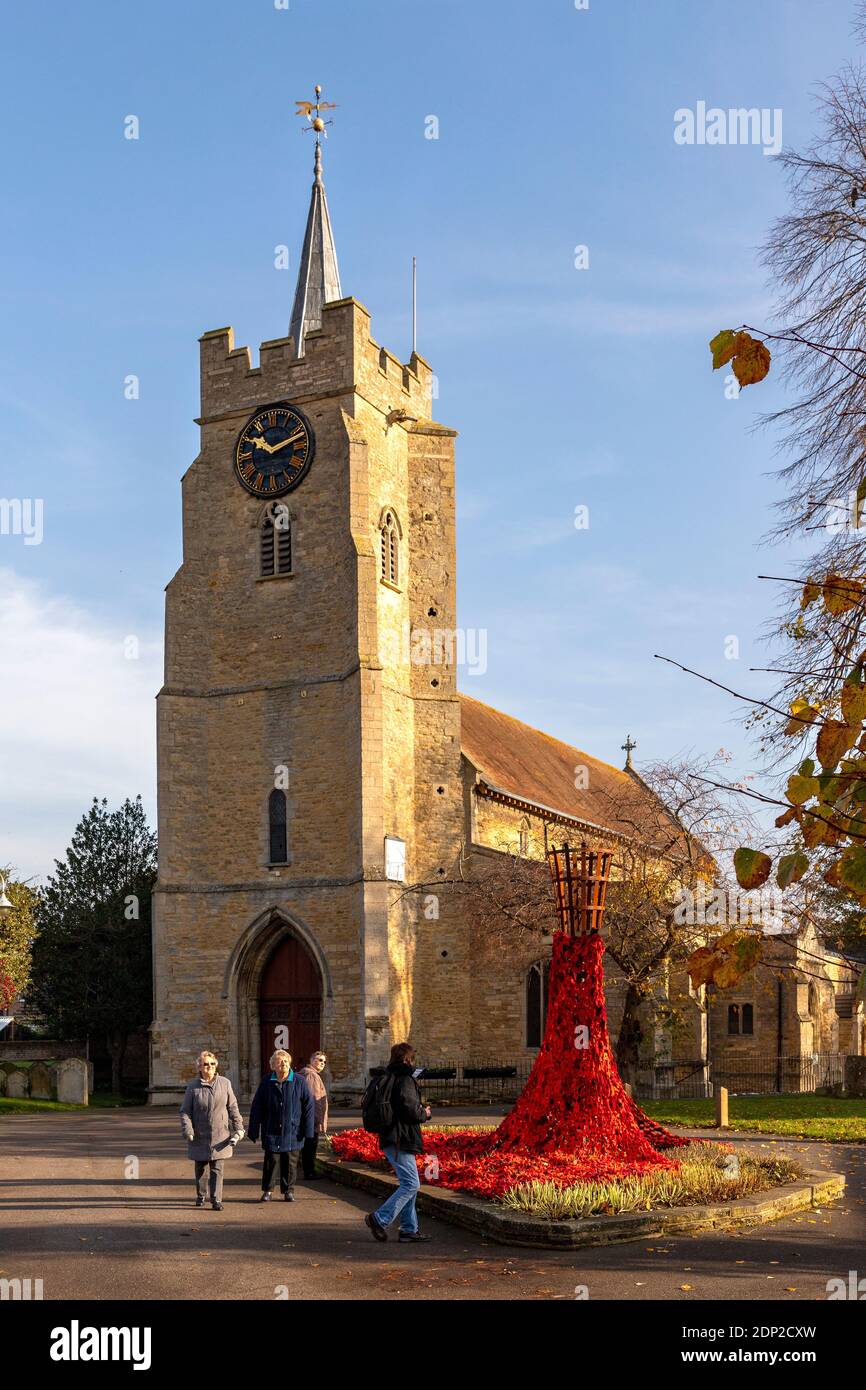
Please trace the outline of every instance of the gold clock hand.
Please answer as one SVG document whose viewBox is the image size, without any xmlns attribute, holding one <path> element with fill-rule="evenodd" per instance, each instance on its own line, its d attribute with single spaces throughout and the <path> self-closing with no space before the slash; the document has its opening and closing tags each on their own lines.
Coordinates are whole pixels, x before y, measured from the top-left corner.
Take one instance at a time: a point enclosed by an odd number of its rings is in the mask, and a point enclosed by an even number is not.
<svg viewBox="0 0 866 1390">
<path fill-rule="evenodd" d="M 303 437 L 305 432 L 302 430 L 298 430 L 294 434 L 289 436 L 284 440 L 269 448 L 269 452 L 273 453 L 279 451 Z"/>
<path fill-rule="evenodd" d="M 255 445 L 263 449 L 270 454 L 274 452 L 277 446 L 272 446 L 265 440 L 263 436 L 254 436 L 251 441 Z"/>
</svg>

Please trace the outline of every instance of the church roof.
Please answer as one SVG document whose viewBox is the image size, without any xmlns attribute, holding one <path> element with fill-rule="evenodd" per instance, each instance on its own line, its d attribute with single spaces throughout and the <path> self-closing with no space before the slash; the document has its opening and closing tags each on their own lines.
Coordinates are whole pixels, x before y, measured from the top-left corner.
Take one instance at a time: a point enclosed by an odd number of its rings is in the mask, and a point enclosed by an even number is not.
<svg viewBox="0 0 866 1390">
<path fill-rule="evenodd" d="M 306 333 L 322 328 L 322 307 L 327 303 L 339 300 L 342 296 L 336 253 L 322 174 L 321 147 L 317 140 L 315 151 L 315 173 L 290 325 L 290 334 L 294 340 L 296 356 L 303 356 Z"/>
<path fill-rule="evenodd" d="M 635 774 L 623 771 L 460 692 L 461 714 L 461 751 L 476 768 L 487 787 L 546 811 L 573 819 L 631 837 L 642 838 L 660 830 L 663 823 L 667 840 L 673 825 L 657 799 Z M 586 768 L 586 775 L 577 775 L 580 768 Z"/>
</svg>

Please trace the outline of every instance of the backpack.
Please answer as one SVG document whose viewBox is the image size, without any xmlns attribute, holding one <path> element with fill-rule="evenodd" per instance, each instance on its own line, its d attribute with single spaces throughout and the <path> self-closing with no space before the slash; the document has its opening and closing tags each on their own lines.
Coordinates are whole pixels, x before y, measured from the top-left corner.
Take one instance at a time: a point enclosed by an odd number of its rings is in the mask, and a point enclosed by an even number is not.
<svg viewBox="0 0 866 1390">
<path fill-rule="evenodd" d="M 385 1072 L 371 1078 L 361 1102 L 363 1127 L 365 1131 L 380 1134 L 391 1129 L 394 1123 L 394 1112 L 391 1100 L 396 1078 L 393 1073 Z"/>
</svg>

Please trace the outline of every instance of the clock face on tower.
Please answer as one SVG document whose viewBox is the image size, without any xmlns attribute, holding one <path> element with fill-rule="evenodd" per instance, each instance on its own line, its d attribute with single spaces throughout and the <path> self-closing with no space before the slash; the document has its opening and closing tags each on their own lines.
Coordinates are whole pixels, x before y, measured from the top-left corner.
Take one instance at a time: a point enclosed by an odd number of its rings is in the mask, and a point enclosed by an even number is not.
<svg viewBox="0 0 866 1390">
<path fill-rule="evenodd" d="M 312 427 L 299 409 L 285 402 L 279 402 L 260 409 L 251 417 L 238 438 L 235 454 L 235 471 L 239 481 L 252 495 L 259 497 L 274 497 L 287 493 L 300 483 L 310 468 L 314 453 L 314 438 Z"/>
</svg>

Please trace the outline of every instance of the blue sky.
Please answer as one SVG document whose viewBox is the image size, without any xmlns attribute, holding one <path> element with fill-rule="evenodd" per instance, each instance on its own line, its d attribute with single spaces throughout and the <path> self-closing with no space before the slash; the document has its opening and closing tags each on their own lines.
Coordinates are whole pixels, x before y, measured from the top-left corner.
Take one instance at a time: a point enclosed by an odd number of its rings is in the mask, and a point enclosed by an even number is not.
<svg viewBox="0 0 866 1390">
<path fill-rule="evenodd" d="M 732 0 L 717 7 L 677 0 L 591 0 L 588 12 L 568 0 L 289 0 L 201 0 L 60 4 L 3 6 L 2 174 L 8 197 L 0 229 L 0 496 L 44 498 L 43 544 L 0 534 L 0 667 L 5 715 L 0 750 L 0 859 L 31 875 L 49 871 L 91 795 L 142 794 L 154 811 L 153 697 L 160 683 L 163 588 L 180 562 L 180 477 L 197 452 L 198 335 L 228 322 L 249 345 L 286 333 L 309 190 L 312 149 L 292 111 L 318 80 L 339 106 L 324 169 L 344 288 L 372 310 L 374 337 L 400 356 L 409 355 L 411 255 L 419 261 L 419 348 L 439 377 L 438 419 L 458 429 L 459 622 L 488 631 L 488 672 L 461 679 L 468 692 L 616 763 L 626 732 L 639 740 L 638 760 L 727 745 L 748 768 L 748 747 L 728 698 L 652 660 L 658 650 L 740 689 L 761 689 L 747 667 L 767 663 L 757 640 L 775 597 L 757 573 L 796 573 L 796 557 L 760 549 L 774 496 L 772 436 L 749 431 L 757 414 L 782 400 L 772 380 L 729 401 L 705 345 L 719 327 L 766 322 L 769 299 L 755 251 L 786 200 L 780 166 L 758 146 L 677 146 L 673 112 L 697 105 L 782 109 L 784 144 L 802 147 L 815 130 L 815 86 L 854 56 L 850 3 Z M 274 246 L 290 246 L 290 271 L 274 269 Z M 124 139 L 124 117 L 139 117 L 140 139 Z M 574 268 L 575 246 L 589 246 L 589 270 Z M 139 377 L 140 399 L 124 399 L 124 378 Z M 589 506 L 589 530 L 573 526 L 578 505 Z M 728 636 L 739 638 L 739 660 L 724 659 Z M 428 116 L 439 118 L 438 140 L 424 138 Z"/>
</svg>

